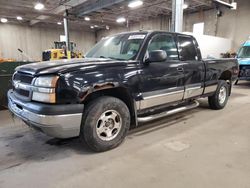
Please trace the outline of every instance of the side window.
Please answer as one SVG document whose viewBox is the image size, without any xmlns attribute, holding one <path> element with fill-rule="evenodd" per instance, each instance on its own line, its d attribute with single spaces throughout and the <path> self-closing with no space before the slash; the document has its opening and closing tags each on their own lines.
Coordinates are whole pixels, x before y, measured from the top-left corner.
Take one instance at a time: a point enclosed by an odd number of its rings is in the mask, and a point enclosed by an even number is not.
<svg viewBox="0 0 250 188">
<path fill-rule="evenodd" d="M 193 39 L 190 37 L 182 36 L 178 36 L 178 45 L 180 53 L 181 59 L 185 61 L 186 60 L 198 60 L 197 52 L 195 46 L 193 42 Z"/>
<path fill-rule="evenodd" d="M 162 50 L 166 51 L 169 60 L 170 59 L 178 59 L 178 55 L 176 45 L 174 40 L 172 36 L 171 35 L 163 34 L 156 34 L 151 40 L 148 46 L 147 52 L 149 53 L 150 52 L 156 50 Z"/>
</svg>

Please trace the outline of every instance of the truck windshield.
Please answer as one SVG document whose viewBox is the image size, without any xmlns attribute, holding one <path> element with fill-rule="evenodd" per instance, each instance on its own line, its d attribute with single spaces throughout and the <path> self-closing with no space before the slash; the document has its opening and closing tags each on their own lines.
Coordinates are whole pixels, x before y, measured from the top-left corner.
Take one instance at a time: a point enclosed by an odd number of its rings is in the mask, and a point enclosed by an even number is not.
<svg viewBox="0 0 250 188">
<path fill-rule="evenodd" d="M 238 57 L 239 58 L 250 58 L 250 46 L 244 46 L 239 50 Z"/>
<path fill-rule="evenodd" d="M 146 35 L 146 33 L 140 33 L 136 34 L 123 34 L 104 38 L 93 47 L 86 55 L 87 58 L 104 58 L 120 60 L 134 60 L 136 57 L 138 53 L 144 39 Z"/>
</svg>

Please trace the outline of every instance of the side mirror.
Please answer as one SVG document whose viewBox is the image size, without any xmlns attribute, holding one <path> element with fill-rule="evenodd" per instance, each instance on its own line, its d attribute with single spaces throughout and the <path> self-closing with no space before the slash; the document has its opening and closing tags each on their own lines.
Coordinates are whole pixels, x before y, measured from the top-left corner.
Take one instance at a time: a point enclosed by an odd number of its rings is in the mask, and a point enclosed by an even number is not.
<svg viewBox="0 0 250 188">
<path fill-rule="evenodd" d="M 163 50 L 155 50 L 150 52 L 149 51 L 149 55 L 148 62 L 162 62 L 166 60 L 167 58 L 167 53 Z"/>
</svg>

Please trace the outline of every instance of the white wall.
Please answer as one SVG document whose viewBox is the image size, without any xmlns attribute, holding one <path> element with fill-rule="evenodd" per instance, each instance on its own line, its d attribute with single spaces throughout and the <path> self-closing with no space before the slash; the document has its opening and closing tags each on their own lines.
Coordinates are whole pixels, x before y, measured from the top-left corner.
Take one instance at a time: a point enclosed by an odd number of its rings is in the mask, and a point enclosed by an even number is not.
<svg viewBox="0 0 250 188">
<path fill-rule="evenodd" d="M 0 24 L 0 57 L 7 58 L 13 58 L 17 60 L 25 60 L 22 55 L 18 52 L 18 48 L 22 49 L 22 50 L 35 60 L 41 60 L 42 51 L 54 47 L 54 41 L 60 41 L 59 36 L 64 34 L 63 29 L 53 28 L 38 27 L 34 26 L 34 27 L 18 25 L 10 24 Z M 82 31 L 70 31 L 70 41 L 75 42 L 77 46 L 77 49 L 85 53 L 95 44 L 95 37 L 94 33 L 90 32 Z"/>
<path fill-rule="evenodd" d="M 199 45 L 203 59 L 212 58 L 219 58 L 221 57 L 221 53 L 224 53 L 230 51 L 232 46 L 232 41 L 229 39 L 218 37 L 208 35 L 204 35 L 196 34 L 188 32 L 183 32 L 186 34 L 193 35 L 196 39 Z"/>
<path fill-rule="evenodd" d="M 235 0 L 238 4 L 237 10 L 230 10 L 226 8 L 221 9 L 223 13 L 222 17 L 219 17 L 217 23 L 216 16 L 216 10 L 212 10 L 201 13 L 197 13 L 188 15 L 184 17 L 184 25 L 185 31 L 192 32 L 192 28 L 194 23 L 203 22 L 205 23 L 204 34 L 227 38 L 232 40 L 232 50 L 237 51 L 243 42 L 247 40 L 250 35 L 250 26 L 249 22 L 250 14 L 250 0 Z"/>
</svg>

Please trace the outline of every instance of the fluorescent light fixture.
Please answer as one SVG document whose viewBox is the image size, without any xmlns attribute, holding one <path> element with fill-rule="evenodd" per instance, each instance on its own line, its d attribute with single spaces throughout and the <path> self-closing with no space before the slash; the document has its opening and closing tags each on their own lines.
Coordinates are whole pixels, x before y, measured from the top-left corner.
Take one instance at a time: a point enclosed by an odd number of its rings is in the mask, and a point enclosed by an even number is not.
<svg viewBox="0 0 250 188">
<path fill-rule="evenodd" d="M 100 27 L 98 25 L 94 25 L 95 28 Z"/>
<path fill-rule="evenodd" d="M 5 18 L 1 18 L 0 21 L 3 23 L 5 23 L 9 21 Z"/>
<path fill-rule="evenodd" d="M 84 21 L 90 21 L 90 18 L 88 17 L 83 18 L 86 20 Z"/>
<path fill-rule="evenodd" d="M 131 1 L 128 5 L 128 7 L 133 8 L 139 7 L 139 6 L 143 5 L 143 1 L 139 0 L 134 0 L 136 1 Z"/>
<path fill-rule="evenodd" d="M 187 4 L 183 4 L 183 9 L 187 9 L 189 5 Z"/>
<path fill-rule="evenodd" d="M 20 16 L 17 16 L 16 19 L 18 20 L 22 20 L 24 19 Z"/>
<path fill-rule="evenodd" d="M 38 3 L 33 7 L 37 10 L 42 10 L 44 8 L 44 4 L 40 3 Z"/>
<path fill-rule="evenodd" d="M 62 25 L 62 23 L 61 22 L 57 22 L 58 25 Z"/>
<path fill-rule="evenodd" d="M 118 23 L 122 23 L 126 22 L 126 19 L 123 17 L 119 17 L 121 18 L 117 18 L 116 22 Z"/>
</svg>

